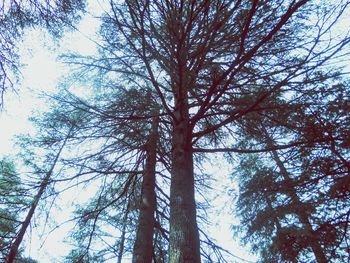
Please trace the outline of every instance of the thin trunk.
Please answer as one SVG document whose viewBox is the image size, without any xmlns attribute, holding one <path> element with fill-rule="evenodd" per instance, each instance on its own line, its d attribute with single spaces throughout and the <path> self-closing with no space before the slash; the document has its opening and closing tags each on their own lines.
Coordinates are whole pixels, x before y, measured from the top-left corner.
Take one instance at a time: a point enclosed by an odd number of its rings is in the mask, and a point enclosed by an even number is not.
<svg viewBox="0 0 350 263">
<path fill-rule="evenodd" d="M 48 183 L 51 176 L 51 172 L 50 172 L 48 173 L 47 173 L 41 184 L 38 192 L 36 196 L 35 196 L 30 208 L 17 236 L 16 237 L 15 241 L 12 243 L 10 251 L 7 257 L 7 263 L 11 263 L 14 262 L 16 256 L 20 245 L 22 241 L 26 231 L 30 223 L 35 211 L 39 201 L 46 188 Z"/>
<path fill-rule="evenodd" d="M 280 233 L 283 228 L 280 223 L 280 217 L 276 211 L 276 210 L 277 209 L 273 208 L 271 199 L 270 198 L 268 194 L 267 196 L 264 192 L 264 196 L 266 199 L 267 205 L 270 210 L 271 212 L 272 210 L 272 215 L 274 224 L 276 225 L 276 229 L 277 233 Z M 296 262 L 295 258 L 292 262 L 292 263 Z"/>
<path fill-rule="evenodd" d="M 49 182 L 53 171 L 56 165 L 60 155 L 65 145 L 68 138 L 68 135 L 59 150 L 56 156 L 50 169 L 46 174 L 41 183 L 39 187 L 39 191 L 38 192 L 35 196 L 28 212 L 24 221 L 23 222 L 21 227 L 14 241 L 11 246 L 9 254 L 7 256 L 6 263 L 13 263 L 15 259 L 20 245 L 22 241 L 26 231 L 30 223 L 39 202 L 43 194 L 44 193 Z"/>
<path fill-rule="evenodd" d="M 127 220 L 128 220 L 129 211 L 130 207 L 130 200 L 128 200 L 125 213 L 123 219 L 123 224 L 121 236 L 120 241 L 119 249 L 118 254 L 117 263 L 122 263 L 122 260 L 124 252 L 125 242 L 126 228 L 128 224 Z"/>
<path fill-rule="evenodd" d="M 316 238 L 316 234 L 312 227 L 312 225 L 307 214 L 305 210 L 299 209 L 297 214 L 303 226 L 307 232 L 309 237 L 310 246 L 315 256 L 318 263 L 326 263 L 327 261 L 325 255 L 321 246 L 319 242 Z M 292 186 L 290 189 L 290 196 L 293 204 L 299 207 L 303 205 L 299 198 L 293 185 L 293 181 L 290 177 L 288 172 L 279 156 L 277 150 L 272 151 L 272 156 L 278 167 L 283 178 L 287 184 Z M 269 136 L 265 129 L 265 134 L 267 141 L 268 147 L 274 147 L 274 142 Z"/>
<path fill-rule="evenodd" d="M 134 242 L 133 256 L 132 263 L 152 263 L 153 242 L 154 224 L 155 222 L 154 215 L 156 208 L 155 179 L 156 157 L 157 151 L 158 129 L 158 118 L 154 118 L 153 121 L 151 131 L 147 145 L 147 149 L 146 150 L 147 154 L 145 167 L 145 171 L 143 175 L 142 189 L 139 219 L 138 220 L 138 225 L 135 243 Z"/>
<path fill-rule="evenodd" d="M 271 212 L 272 210 L 274 222 L 276 224 L 276 228 L 277 232 L 280 232 L 282 228 L 281 224 L 280 223 L 280 219 L 278 215 L 272 205 L 272 202 L 268 195 L 267 194 L 266 196 L 264 192 L 264 197 L 266 198 L 267 205 L 270 210 Z"/>
<path fill-rule="evenodd" d="M 200 263 L 200 246 L 198 229 L 196 219 L 196 206 L 194 194 L 193 152 L 191 143 L 192 139 L 188 118 L 188 107 L 185 105 L 180 113 L 176 115 L 181 116 L 174 124 L 172 138 L 172 171 L 171 178 L 170 201 L 170 230 L 169 253 L 169 263 Z"/>
<path fill-rule="evenodd" d="M 326 263 L 327 261 L 322 248 L 319 243 L 319 242 L 316 238 L 315 240 L 316 234 L 314 230 L 313 231 L 312 225 L 305 210 L 301 209 L 300 209 L 297 214 L 300 220 L 308 234 L 309 238 L 310 245 L 318 263 Z M 273 150 L 272 154 L 275 161 L 280 170 L 281 174 L 288 185 L 293 185 L 293 183 L 283 163 L 280 159 L 277 152 Z M 295 187 L 291 187 L 290 192 L 290 196 L 294 205 L 301 207 L 303 205 L 296 193 Z"/>
</svg>

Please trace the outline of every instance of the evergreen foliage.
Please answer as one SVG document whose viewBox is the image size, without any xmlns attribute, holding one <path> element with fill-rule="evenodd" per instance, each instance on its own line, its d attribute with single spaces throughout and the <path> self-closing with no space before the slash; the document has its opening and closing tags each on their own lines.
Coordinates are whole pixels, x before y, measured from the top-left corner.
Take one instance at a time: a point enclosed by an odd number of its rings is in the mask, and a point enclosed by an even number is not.
<svg viewBox="0 0 350 263">
<path fill-rule="evenodd" d="M 22 213 L 28 204 L 28 199 L 25 194 L 25 190 L 22 188 L 21 181 L 16 171 L 14 163 L 10 158 L 4 157 L 0 162 L 0 232 L 0 260 L 4 262 L 10 249 L 11 244 L 15 238 L 18 228 L 21 223 L 18 215 Z M 23 257 L 21 249 L 17 256 L 16 263 L 35 263 L 36 261 L 30 258 Z"/>
<path fill-rule="evenodd" d="M 345 83 L 335 85 L 330 89 L 325 90 L 324 86 L 320 86 L 320 94 L 314 89 L 312 93 L 306 94 L 301 98 L 295 98 L 295 104 L 289 110 L 287 104 L 272 118 L 277 119 L 288 115 L 288 125 L 281 126 L 271 125 L 263 115 L 252 116 L 242 123 L 242 128 L 246 131 L 245 144 L 249 143 L 272 149 L 269 153 L 262 153 L 249 156 L 242 156 L 238 172 L 241 184 L 241 193 L 238 203 L 238 212 L 242 220 L 242 226 L 236 229 L 244 229 L 245 237 L 244 241 L 253 243 L 255 251 L 261 251 L 264 262 L 279 261 L 292 261 L 296 259 L 309 262 L 315 259 L 319 262 L 329 262 L 346 261 L 348 257 L 348 247 L 349 237 L 347 231 L 347 227 L 349 223 L 348 211 L 349 197 L 349 188 L 346 182 L 349 178 L 349 148 L 347 144 L 349 129 L 349 110 L 347 106 L 350 98 L 342 95 L 349 92 L 349 86 Z M 309 143 L 283 150 L 273 149 L 277 141 L 293 137 Z M 317 258 L 320 254 L 324 254 L 324 260 Z M 340 186 L 339 182 L 345 183 Z"/>
<path fill-rule="evenodd" d="M 203 229 L 209 202 L 199 202 L 201 193 L 209 193 L 211 178 L 199 169 L 211 153 L 225 153 L 231 162 L 238 160 L 235 178 L 239 180 L 240 192 L 236 211 L 242 224 L 234 230 L 243 235 L 243 242 L 251 244 L 254 252 L 260 255 L 262 262 L 332 262 L 348 260 L 349 243 L 348 228 L 349 221 L 350 131 L 350 95 L 349 85 L 340 68 L 333 65 L 348 55 L 349 34 L 334 37 L 334 27 L 343 17 L 349 4 L 343 1 L 324 3 L 309 0 L 249 1 L 127 1 L 110 1 L 101 19 L 99 54 L 87 57 L 76 54 L 61 56 L 74 69 L 72 75 L 65 78 L 67 87 L 70 80 L 85 89 L 85 95 L 74 93 L 74 86 L 62 88 L 57 95 L 52 95 L 50 103 L 52 110 L 32 119 L 38 126 L 39 134 L 37 138 L 22 142 L 28 152 L 24 155 L 39 180 L 41 195 L 34 195 L 35 205 L 48 194 L 46 185 L 55 196 L 77 186 L 83 186 L 86 191 L 91 191 L 91 198 L 76 206 L 75 218 L 76 228 L 70 235 L 76 246 L 66 258 L 67 262 L 98 262 L 113 258 L 121 262 L 123 256 L 128 255 L 137 241 L 142 215 L 148 202 L 145 198 L 147 163 L 154 120 L 158 122 L 152 173 L 155 179 L 148 185 L 156 194 L 156 205 L 148 203 L 148 207 L 154 208 L 154 224 L 150 223 L 147 229 L 153 231 L 152 262 L 200 262 L 201 258 L 209 262 L 227 262 L 236 256 L 227 254 Z M 62 9 L 64 15 L 71 14 L 73 19 L 82 6 L 79 0 L 74 8 Z M 48 17 L 54 28 L 57 20 Z"/>
</svg>

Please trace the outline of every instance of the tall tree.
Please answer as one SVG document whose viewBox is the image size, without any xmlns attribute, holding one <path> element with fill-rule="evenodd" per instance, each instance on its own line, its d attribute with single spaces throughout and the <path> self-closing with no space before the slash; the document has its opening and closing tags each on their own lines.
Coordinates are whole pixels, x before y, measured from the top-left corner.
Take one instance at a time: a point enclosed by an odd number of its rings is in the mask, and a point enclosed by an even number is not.
<svg viewBox="0 0 350 263">
<path fill-rule="evenodd" d="M 264 1 L 252 1 L 248 3 L 227 1 L 157 1 L 130 1 L 118 2 L 110 1 L 111 9 L 104 17 L 101 33 L 106 43 L 104 57 L 93 60 L 95 65 L 120 75 L 141 87 L 152 86 L 162 104 L 163 111 L 171 118 L 171 156 L 170 229 L 169 262 L 200 262 L 200 246 L 196 214 L 194 166 L 193 156 L 195 151 L 230 151 L 230 149 L 202 149 L 209 145 L 225 145 L 225 136 L 235 139 L 236 135 L 233 131 L 235 122 L 250 112 L 261 110 L 262 104 L 270 98 L 276 98 L 276 94 L 286 94 L 291 91 L 299 92 L 303 90 L 301 83 L 317 79 L 315 72 L 317 68 L 322 67 L 335 54 L 349 43 L 347 36 L 339 41 L 331 39 L 331 44 L 327 47 L 323 46 L 324 35 L 340 17 L 347 5 L 341 3 L 334 9 L 335 15 L 327 21 L 325 13 L 316 13 L 317 4 L 307 0 L 270 2 Z M 319 31 L 312 35 L 307 30 L 310 26 L 309 17 L 316 15 Z M 82 60 L 75 63 L 92 65 L 88 61 Z M 335 76 L 330 72 L 322 78 L 329 78 Z"/>
<path fill-rule="evenodd" d="M 151 252 L 151 258 L 165 263 L 168 254 L 164 252 L 168 243 L 168 214 L 169 198 L 167 192 L 168 174 L 170 167 L 167 144 L 165 125 L 167 116 L 157 116 L 153 110 L 159 108 L 154 101 L 150 92 L 144 92 L 133 87 L 115 89 L 111 91 L 106 86 L 100 91 L 94 90 L 93 98 L 79 97 L 63 90 L 53 97 L 53 103 L 54 113 L 48 114 L 48 118 L 41 126 L 44 131 L 54 130 L 50 133 L 54 139 L 55 131 L 59 133 L 64 122 L 71 122 L 70 117 L 81 116 L 82 122 L 77 124 L 77 131 L 69 142 L 76 149 L 80 149 L 70 156 L 64 157 L 64 166 L 69 167 L 69 177 L 53 180 L 56 184 L 61 181 L 82 180 L 99 188 L 98 193 L 87 204 L 79 205 L 76 215 L 77 227 L 71 234 L 77 246 L 67 258 L 68 261 L 101 259 L 115 257 L 119 259 L 126 253 L 131 251 L 130 244 L 142 241 L 142 250 L 147 253 Z M 150 239 L 154 238 L 154 242 L 145 242 L 145 239 L 136 236 L 137 214 L 138 202 L 142 205 L 148 203 L 147 199 L 152 200 L 152 190 L 157 195 L 158 207 L 145 207 L 148 222 L 153 220 L 153 224 L 142 224 L 141 232 L 147 232 Z M 207 234 L 203 239 L 209 247 L 213 249 L 216 258 L 221 256 L 222 249 L 211 241 Z M 161 132 L 153 134 L 151 124 L 156 117 L 162 120 L 159 124 Z M 152 183 L 156 176 L 152 172 L 155 164 L 154 159 L 157 155 L 158 184 Z M 106 76 L 102 76 L 105 82 L 112 88 L 114 87 Z M 139 177 L 141 173 L 149 177 L 145 182 Z M 52 120 L 59 120 L 59 125 L 51 126 Z M 203 256 L 209 258 L 211 253 L 209 248 Z M 140 220 L 144 218 L 141 205 Z M 106 84 L 99 81 L 99 87 Z M 99 241 L 103 242 L 106 246 L 99 245 Z M 47 142 L 52 141 L 48 135 Z M 72 175 L 73 169 L 77 174 Z M 143 163 L 146 170 L 142 169 Z M 159 154 L 155 155 L 155 149 Z"/>
<path fill-rule="evenodd" d="M 27 230 L 31 222 L 35 212 L 38 206 L 38 204 L 46 190 L 51 180 L 52 175 L 59 161 L 59 159 L 68 139 L 70 139 L 71 133 L 74 129 L 74 126 L 69 127 L 68 134 L 64 136 L 62 144 L 58 147 L 57 152 L 53 154 L 52 159 L 48 158 L 51 162 L 51 164 L 41 179 L 39 184 L 37 193 L 35 194 L 27 212 L 25 218 L 21 223 L 18 232 L 15 237 L 13 241 L 9 252 L 6 258 L 6 263 L 10 263 L 15 262 L 18 252 L 20 246 Z M 51 140 L 50 144 L 55 144 L 55 142 Z M 46 168 L 42 168 L 42 172 Z"/>
<path fill-rule="evenodd" d="M 142 182 L 140 211 L 139 215 L 137 231 L 133 252 L 133 262 L 138 263 L 151 263 L 154 251 L 153 248 L 153 241 L 155 222 L 156 200 L 155 185 L 156 187 L 156 165 L 157 153 L 158 131 L 158 117 L 154 117 L 148 140 L 146 146 L 146 159 Z"/>
<path fill-rule="evenodd" d="M 55 96 L 55 105 L 60 105 L 60 109 L 55 109 L 41 125 L 43 130 L 54 131 L 47 138 L 47 143 L 55 139 L 55 131 L 58 132 L 72 121 L 73 116 L 83 116 L 84 121 L 76 125 L 77 130 L 69 141 L 82 149 L 72 156 L 67 156 L 64 161 L 64 165 L 77 172 L 72 178 L 88 177 L 98 189 L 97 194 L 86 206 L 80 206 L 77 215 L 79 230 L 73 233 L 73 237 L 79 244 L 79 248 L 74 250 L 67 258 L 67 260 L 93 260 L 97 258 L 101 260 L 114 254 L 121 261 L 125 247 L 130 252 L 130 242 L 136 240 L 135 250 L 147 252 L 153 258 L 153 236 L 155 224 L 156 197 L 155 192 L 155 175 L 158 136 L 157 137 L 158 123 L 157 116 L 153 115 L 155 104 L 150 93 L 141 93 L 136 88 L 125 89 L 115 90 L 114 100 L 111 100 L 112 93 L 108 93 L 107 97 L 97 92 L 94 95 L 94 99 L 90 101 L 84 100 L 68 92 Z M 121 232 L 119 243 L 110 244 L 111 236 L 106 231 L 112 227 Z M 128 224 L 133 220 L 137 221 L 135 214 L 138 207 L 137 203 L 141 203 L 140 222 L 136 238 L 134 234 L 136 228 L 135 224 Z M 107 248 L 94 253 L 95 240 L 103 240 Z M 148 239 L 146 250 L 140 241 L 144 242 L 145 232 Z M 51 122 L 56 119 L 60 119 L 60 125 L 51 126 Z M 127 207 L 121 211 L 120 206 Z M 138 176 L 144 174 L 142 179 Z M 145 260 L 141 255 L 141 261 Z"/>
<path fill-rule="evenodd" d="M 9 252 L 11 246 L 11 242 L 15 239 L 18 227 L 21 223 L 19 219 L 19 215 L 27 206 L 27 201 L 26 192 L 24 188 L 21 184 L 20 178 L 16 171 L 13 161 L 9 158 L 3 158 L 0 162 L 0 225 L 0 260 L 5 261 L 6 257 Z M 23 250 L 18 251 L 17 262 L 28 263 L 36 263 L 33 259 L 23 257 Z"/>
<path fill-rule="evenodd" d="M 160 152 L 157 157 L 158 174 L 157 185 L 147 183 L 147 194 L 150 200 L 152 199 L 152 186 L 156 188 L 158 207 L 155 211 L 157 219 L 153 224 L 148 224 L 140 229 L 149 233 L 149 238 L 155 226 L 155 235 L 153 247 L 151 242 L 145 242 L 144 238 L 131 237 L 135 242 L 135 246 L 142 244 L 141 249 L 146 253 L 152 252 L 152 259 L 164 262 L 167 255 L 164 251 L 168 242 L 168 208 L 169 204 L 168 189 L 168 174 L 171 170 L 169 138 L 169 120 L 167 114 L 154 114 L 155 110 L 160 107 L 150 99 L 150 95 L 155 96 L 148 89 L 146 94 L 142 88 L 134 87 L 134 83 L 128 83 L 125 87 L 116 84 L 114 79 L 109 80 L 111 73 L 108 69 L 108 65 L 98 65 L 90 64 L 88 74 L 84 79 L 93 79 L 92 83 L 84 81 L 83 85 L 93 85 L 94 97 L 87 100 L 82 97 L 75 97 L 68 93 L 59 94 L 55 99 L 62 109 L 69 112 L 80 111 L 87 113 L 86 118 L 89 122 L 82 135 L 84 146 L 88 140 L 95 140 L 105 137 L 112 147 L 107 147 L 108 152 L 103 151 L 105 144 L 95 153 L 90 156 L 95 157 L 102 154 L 107 166 L 110 170 L 114 164 L 107 161 L 109 155 L 119 152 L 123 155 L 124 150 L 128 152 L 132 149 L 145 153 L 145 167 L 154 166 L 154 162 L 147 162 L 150 148 L 153 152 L 155 146 L 150 147 L 149 142 L 156 140 L 156 135 L 151 139 L 148 134 L 154 118 L 159 118 L 159 131 L 157 141 L 161 140 L 156 150 Z M 203 240 L 202 257 L 210 259 L 216 258 L 223 260 L 222 252 L 227 253 L 213 241 L 202 226 Z M 84 230 L 85 234 L 73 236 L 79 236 L 77 243 L 81 245 L 89 234 Z M 150 216 L 154 208 L 144 207 L 147 212 L 148 221 L 152 221 Z M 103 234 L 95 229 L 93 239 L 103 238 Z M 103 167 L 91 165 L 95 161 L 86 161 L 92 167 L 96 167 L 92 171 L 96 172 Z M 142 172 L 148 176 L 150 182 L 156 178 L 146 170 Z M 197 183 L 197 189 L 205 187 L 207 183 Z M 78 162 L 79 154 L 75 154 L 76 160 L 71 159 L 70 163 Z M 141 193 L 145 192 L 143 183 L 139 185 Z M 115 141 L 116 137 L 115 130 L 120 137 L 121 141 Z M 74 256 L 85 253 L 75 251 Z M 144 216 L 141 208 L 140 220 Z M 205 213 L 205 207 L 198 206 Z M 205 221 L 205 217 L 200 217 L 201 222 Z M 206 172 L 197 171 L 199 175 Z M 97 71 L 93 73 L 93 65 Z M 197 181 L 203 182 L 198 176 Z M 82 68 L 84 74 L 87 68 Z M 98 129 L 94 130 L 97 122 Z M 92 214 L 90 205 L 88 209 Z M 141 260 L 146 259 L 140 256 Z M 91 77 L 91 73 L 96 75 Z M 98 84 L 96 88 L 94 82 Z M 148 123 L 145 128 L 144 123 Z M 127 228 L 132 229 L 132 225 Z M 70 55 L 69 59 L 74 58 Z"/>
<path fill-rule="evenodd" d="M 245 231 L 245 240 L 250 240 L 256 249 L 261 251 L 263 258 L 266 262 L 288 260 L 327 262 L 339 260 L 346 261 L 347 257 L 346 252 L 349 237 L 346 230 L 349 220 L 347 216 L 349 191 L 348 187 L 339 187 L 338 181 L 344 182 L 349 180 L 349 151 L 347 135 L 349 131 L 348 126 L 348 98 L 344 98 L 343 94 L 348 92 L 348 84 L 332 84 L 333 89 L 325 89 L 329 84 L 325 83 L 305 93 L 301 96 L 294 97 L 294 104 L 285 105 L 281 97 L 276 113 L 268 118 L 263 113 L 251 114 L 242 121 L 241 127 L 246 135 L 243 144 L 258 148 L 255 152 L 255 156 L 241 157 L 242 161 L 240 168 L 241 194 L 238 204 L 238 213 L 242 219 L 242 227 Z M 300 143 L 280 148 L 282 142 L 292 138 Z M 288 121 L 281 121 L 288 117 Z M 276 121 L 271 122 L 270 118 Z"/>
<path fill-rule="evenodd" d="M 194 165 L 193 152 L 234 151 L 243 152 L 247 149 L 231 149 L 227 147 L 211 149 L 206 148 L 212 146 L 226 146 L 227 139 L 236 139 L 240 134 L 235 133 L 235 126 L 241 118 L 252 112 L 262 112 L 266 115 L 271 115 L 271 109 L 276 109 L 278 95 L 302 94 L 308 85 L 316 85 L 324 80 L 336 76 L 334 72 L 318 75 L 317 69 L 324 66 L 329 59 L 348 44 L 348 38 L 335 43 L 332 38 L 328 47 L 323 45 L 324 37 L 345 9 L 347 4 L 335 7 L 335 20 L 329 19 L 321 12 L 314 12 L 318 6 L 310 1 L 280 1 L 276 3 L 261 1 L 253 1 L 249 3 L 222 1 L 214 3 L 207 1 L 149 1 L 142 3 L 135 1 L 115 2 L 111 0 L 111 12 L 105 15 L 101 33 L 106 43 L 104 50 L 105 57 L 100 57 L 93 61 L 96 66 L 142 89 L 151 86 L 157 95 L 156 100 L 162 103 L 162 114 L 170 126 L 169 137 L 172 141 L 170 210 L 170 262 L 199 262 L 199 239 L 196 215 Z M 309 14 L 316 16 L 318 32 L 312 36 L 306 29 L 310 28 Z M 123 121 L 127 118 L 140 118 L 133 111 L 132 107 L 128 106 L 119 121 Z M 105 115 L 104 125 L 98 122 L 98 130 L 110 131 L 105 125 L 116 116 Z M 121 128 L 138 135 L 140 130 L 132 129 L 126 125 Z M 283 145 L 279 148 L 306 142 L 293 140 L 289 145 Z M 76 61 L 76 63 L 91 65 L 90 61 Z M 116 136 L 119 143 L 126 138 Z M 105 147 L 107 154 L 111 148 Z M 112 164 L 112 160 L 102 160 Z M 271 104 L 264 104 L 267 100 Z"/>
</svg>

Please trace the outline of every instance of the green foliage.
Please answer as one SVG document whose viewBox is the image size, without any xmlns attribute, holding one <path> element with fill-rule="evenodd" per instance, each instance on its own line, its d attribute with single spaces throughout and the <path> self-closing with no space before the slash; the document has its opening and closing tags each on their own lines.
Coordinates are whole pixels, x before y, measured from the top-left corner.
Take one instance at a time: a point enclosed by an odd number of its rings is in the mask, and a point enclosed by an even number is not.
<svg viewBox="0 0 350 263">
<path fill-rule="evenodd" d="M 332 33 L 328 24 L 328 10 L 308 1 L 279 1 L 246 2 L 220 1 L 111 1 L 111 10 L 102 16 L 100 55 L 95 57 L 66 56 L 78 65 L 87 65 L 88 77 L 79 75 L 86 86 L 91 84 L 93 97 L 84 99 L 65 90 L 53 98 L 52 111 L 32 120 L 38 124 L 40 136 L 22 142 L 28 146 L 26 162 L 33 165 L 37 174 L 44 173 L 47 164 L 54 156 L 49 153 L 67 139 L 70 151 L 59 162 L 60 174 L 51 180 L 55 182 L 65 181 L 72 185 L 84 183 L 94 185 L 99 193 L 82 206 L 77 206 L 77 230 L 71 234 L 78 247 L 68 256 L 67 261 L 92 262 L 103 260 L 106 253 L 118 254 L 112 248 L 120 245 L 109 229 L 129 233 L 128 248 L 133 238 L 133 215 L 128 214 L 136 211 L 140 190 L 137 174 L 142 169 L 151 116 L 160 115 L 160 131 L 159 170 L 170 172 L 177 169 L 183 174 L 184 167 L 173 167 L 171 161 L 173 151 L 172 136 L 179 130 L 187 132 L 176 134 L 187 145 L 178 152 L 191 152 L 197 147 L 226 147 L 229 141 L 245 141 L 237 145 L 242 152 L 262 152 L 242 158 L 237 173 L 240 179 L 241 194 L 237 206 L 246 242 L 251 242 L 255 251 L 259 251 L 264 262 L 312 259 L 315 243 L 330 257 L 334 255 L 340 258 L 348 240 L 347 234 L 349 189 L 343 185 L 348 182 L 349 166 L 349 101 L 347 84 L 334 82 L 340 73 L 334 70 L 323 70 L 324 66 L 350 40 L 323 39 Z M 76 10 L 82 9 L 82 1 L 58 1 L 47 9 L 33 1 L 33 9 L 26 9 L 30 4 L 10 7 L 4 21 L 13 27 L 14 35 L 9 34 L 5 56 L 12 52 L 13 40 L 22 34 L 23 28 L 44 23 L 58 36 L 61 32 L 57 27 L 66 17 L 76 20 Z M 49 152 L 38 162 L 34 158 L 30 143 Z M 167 226 L 169 199 L 165 192 L 160 208 L 166 212 L 161 221 Z M 157 238 L 155 255 L 161 258 L 167 243 L 163 238 Z M 319 17 L 314 26 L 320 30 L 314 34 L 310 30 L 313 16 Z M 9 80 L 6 67 L 0 80 Z M 197 225 L 185 225 L 184 234 L 191 227 L 197 231 Z M 101 248 L 96 240 L 103 240 L 106 247 Z M 11 231 L 11 225 L 4 225 L 4 231 Z M 291 147 L 276 147 L 289 142 Z M 16 61 L 10 61 L 9 65 L 16 67 Z M 341 14 L 342 5 L 334 12 Z M 201 162 L 201 158 L 196 158 L 195 165 Z M 329 209 L 333 215 L 325 214 Z M 26 15 L 33 10 L 33 16 Z M 327 49 L 322 48 L 327 41 Z"/>
<path fill-rule="evenodd" d="M 0 160 L 0 260 L 4 260 L 6 257 L 9 250 L 11 244 L 14 239 L 21 222 L 18 219 L 21 212 L 27 207 L 28 201 L 25 196 L 25 191 L 21 184 L 21 181 L 16 171 L 14 163 L 10 158 L 6 157 Z M 29 258 L 25 258 L 21 256 L 22 251 L 20 251 L 18 256 L 15 262 L 22 263 L 35 263 L 36 261 Z"/>
<path fill-rule="evenodd" d="M 252 243 L 254 252 L 259 252 L 264 262 L 280 262 L 297 260 L 304 261 L 315 260 L 317 245 L 329 261 L 346 260 L 347 256 L 345 252 L 349 238 L 347 231 L 349 202 L 349 197 L 350 153 L 347 144 L 349 129 L 349 112 L 346 106 L 350 98 L 344 98 L 342 94 L 349 90 L 349 85 L 345 82 L 341 85 L 336 85 L 334 90 L 324 90 L 321 85 L 321 93 L 315 92 L 316 88 L 304 93 L 303 98 L 294 98 L 294 105 L 284 105 L 283 101 L 278 102 L 284 107 L 276 106 L 280 109 L 268 117 L 256 114 L 243 119 L 240 126 L 246 139 L 242 145 L 253 145 L 271 149 L 254 155 L 239 156 L 240 162 L 239 168 L 236 172 L 239 179 L 241 192 L 237 205 L 242 224 L 236 231 L 242 230 L 245 234 L 243 241 Z M 305 142 L 281 150 L 275 145 L 284 143 L 288 139 Z M 285 114 L 292 116 L 285 121 Z"/>
</svg>

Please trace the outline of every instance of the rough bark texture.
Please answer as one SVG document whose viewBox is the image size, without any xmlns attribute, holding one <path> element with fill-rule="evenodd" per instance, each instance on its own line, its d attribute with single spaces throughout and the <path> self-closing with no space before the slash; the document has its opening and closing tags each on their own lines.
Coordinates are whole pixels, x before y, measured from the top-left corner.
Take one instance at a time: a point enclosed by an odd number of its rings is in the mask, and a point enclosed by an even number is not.
<svg viewBox="0 0 350 263">
<path fill-rule="evenodd" d="M 173 151 L 172 154 L 172 172 L 171 179 L 170 202 L 170 226 L 169 263 L 200 263 L 200 246 L 198 229 L 196 219 L 196 206 L 194 192 L 193 155 L 191 141 L 191 133 L 188 120 L 188 112 L 185 107 L 178 122 L 174 123 L 172 142 Z"/>
<path fill-rule="evenodd" d="M 142 189 L 140 209 L 136 239 L 134 245 L 132 263 L 152 263 L 153 241 L 154 224 L 155 222 L 154 215 L 156 208 L 155 179 L 156 155 L 157 151 L 158 129 L 158 119 L 154 118 L 152 125 L 150 136 L 147 145 L 147 154 L 145 167 L 145 171 L 143 175 Z"/>
</svg>

